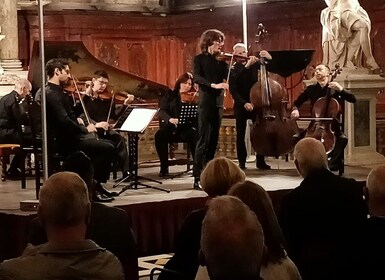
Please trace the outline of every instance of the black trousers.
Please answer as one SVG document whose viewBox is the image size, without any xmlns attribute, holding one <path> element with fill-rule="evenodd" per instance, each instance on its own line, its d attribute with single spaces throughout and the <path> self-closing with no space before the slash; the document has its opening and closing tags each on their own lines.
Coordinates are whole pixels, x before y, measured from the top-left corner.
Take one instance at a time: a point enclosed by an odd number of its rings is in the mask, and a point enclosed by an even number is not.
<svg viewBox="0 0 385 280">
<path fill-rule="evenodd" d="M 219 137 L 219 130 L 220 130 L 223 111 L 223 108 L 217 107 L 210 108 L 206 108 L 198 107 L 198 138 L 195 152 L 194 165 L 194 169 L 193 174 L 195 178 L 199 178 L 200 174 L 207 162 L 214 158 L 215 155 Z"/>
<path fill-rule="evenodd" d="M 78 146 L 78 150 L 82 151 L 90 157 L 94 170 L 94 179 L 101 183 L 105 183 L 109 178 L 111 169 L 111 165 L 115 155 L 115 147 L 112 141 L 102 139 L 88 139 L 86 140 L 80 140 Z"/>
<path fill-rule="evenodd" d="M 129 170 L 129 161 L 127 144 L 124 137 L 118 132 L 114 130 L 109 130 L 104 133 L 104 131 L 100 132 L 98 130 L 98 136 L 102 139 L 108 140 L 112 142 L 115 148 L 115 154 L 120 168 L 122 172 L 128 172 Z"/>
<path fill-rule="evenodd" d="M 196 129 L 190 126 L 186 125 L 180 125 L 176 128 L 170 124 L 159 129 L 155 135 L 155 144 L 156 148 L 160 161 L 161 167 L 161 171 L 168 171 L 168 144 L 173 143 L 186 142 L 190 149 L 191 153 L 194 158 L 195 154 L 195 151 L 197 139 L 197 133 Z"/>
</svg>

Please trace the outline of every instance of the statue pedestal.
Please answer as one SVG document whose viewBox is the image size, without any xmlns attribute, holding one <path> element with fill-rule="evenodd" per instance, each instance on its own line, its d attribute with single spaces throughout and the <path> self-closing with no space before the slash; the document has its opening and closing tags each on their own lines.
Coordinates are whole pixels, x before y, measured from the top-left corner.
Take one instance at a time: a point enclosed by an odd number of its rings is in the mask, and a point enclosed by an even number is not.
<svg viewBox="0 0 385 280">
<path fill-rule="evenodd" d="M 343 87 L 351 91 L 356 96 L 357 102 L 353 104 L 345 102 L 345 109 L 344 113 L 345 118 L 344 129 L 345 133 L 348 138 L 348 144 L 345 150 L 345 164 L 350 165 L 385 164 L 385 157 L 376 151 L 376 97 L 379 90 L 385 88 L 385 79 L 378 75 L 368 74 L 366 69 L 346 70 L 344 69 L 341 74 L 334 80 L 340 83 Z"/>
</svg>

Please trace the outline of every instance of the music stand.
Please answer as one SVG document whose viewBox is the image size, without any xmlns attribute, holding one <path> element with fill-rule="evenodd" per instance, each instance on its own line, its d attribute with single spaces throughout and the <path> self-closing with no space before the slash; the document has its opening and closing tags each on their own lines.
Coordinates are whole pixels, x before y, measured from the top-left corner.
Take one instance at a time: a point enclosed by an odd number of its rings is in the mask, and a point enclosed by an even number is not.
<svg viewBox="0 0 385 280">
<path fill-rule="evenodd" d="M 198 105 L 194 104 L 184 103 L 182 103 L 181 108 L 179 120 L 179 125 L 183 125 L 187 126 L 196 127 L 197 125 Z M 173 179 L 189 172 L 193 169 L 189 167 L 188 167 L 186 171 L 181 172 L 174 175 L 170 176 L 170 179 Z M 189 153 L 189 150 L 186 152 Z M 189 157 L 187 160 L 189 161 Z M 187 164 L 189 164 L 188 161 Z"/>
<path fill-rule="evenodd" d="M 128 136 L 129 165 L 129 175 L 123 178 L 116 183 L 114 187 L 118 186 L 129 178 L 131 179 L 131 182 L 120 191 L 119 195 L 125 191 L 129 189 L 138 189 L 138 185 L 159 190 L 161 191 L 170 192 L 170 190 L 157 187 L 146 184 L 139 181 L 140 180 L 145 180 L 160 184 L 163 182 L 141 176 L 138 175 L 138 145 L 139 135 L 143 133 L 150 123 L 154 116 L 157 111 L 156 109 L 134 108 L 128 116 L 119 130 L 125 132 L 127 132 Z"/>
</svg>

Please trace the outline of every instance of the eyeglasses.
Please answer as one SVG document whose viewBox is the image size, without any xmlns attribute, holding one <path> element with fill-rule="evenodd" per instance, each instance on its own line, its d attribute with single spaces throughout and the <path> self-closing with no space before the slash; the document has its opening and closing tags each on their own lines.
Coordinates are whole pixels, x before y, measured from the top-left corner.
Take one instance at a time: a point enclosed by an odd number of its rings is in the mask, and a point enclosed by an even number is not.
<svg viewBox="0 0 385 280">
<path fill-rule="evenodd" d="M 97 79 L 96 81 L 103 85 L 104 83 L 105 85 L 108 84 L 108 79 L 107 81 L 105 80 L 101 80 Z"/>
</svg>

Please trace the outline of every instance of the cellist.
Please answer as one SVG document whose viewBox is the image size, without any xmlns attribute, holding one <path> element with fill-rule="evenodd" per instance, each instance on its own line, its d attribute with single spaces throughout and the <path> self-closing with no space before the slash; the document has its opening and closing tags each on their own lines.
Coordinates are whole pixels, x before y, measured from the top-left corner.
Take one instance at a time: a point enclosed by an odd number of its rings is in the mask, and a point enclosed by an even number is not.
<svg viewBox="0 0 385 280">
<path fill-rule="evenodd" d="M 250 90 L 254 84 L 258 81 L 258 72 L 260 64 L 258 58 L 254 56 L 247 57 L 247 50 L 245 45 L 241 43 L 236 43 L 233 48 L 233 53 L 235 56 L 249 58 L 247 59 L 239 60 L 232 66 L 229 83 L 230 92 L 234 99 L 235 103 L 234 108 L 236 122 L 237 140 L 236 138 L 237 155 L 240 168 L 245 169 L 246 168 L 245 164 L 247 155 L 245 141 L 246 123 L 249 118 L 254 122 L 257 114 L 255 109 L 250 100 Z M 267 170 L 271 168 L 266 163 L 263 155 L 257 155 L 256 167 L 260 169 Z M 272 56 L 265 49 L 259 52 L 259 56 L 271 60 Z"/>
<path fill-rule="evenodd" d="M 329 82 L 329 76 L 330 70 L 328 66 L 321 64 L 315 67 L 315 73 L 316 83 L 308 86 L 298 97 L 294 102 L 291 114 L 291 118 L 295 119 L 299 118 L 299 109 L 302 104 L 309 100 L 310 101 L 312 109 L 314 104 L 319 98 L 324 97 L 329 94 L 341 104 L 345 101 L 352 103 L 356 102 L 355 96 L 350 92 L 346 90 L 336 81 Z M 336 137 L 336 141 L 334 149 L 328 154 L 329 169 L 336 172 L 342 164 L 343 154 L 345 148 L 348 140 L 346 136 L 337 124 L 333 129 Z M 298 141 L 305 136 L 306 130 L 294 136 Z"/>
</svg>

